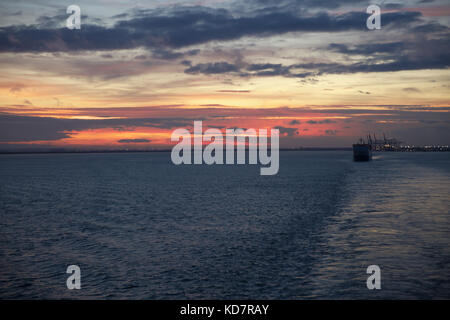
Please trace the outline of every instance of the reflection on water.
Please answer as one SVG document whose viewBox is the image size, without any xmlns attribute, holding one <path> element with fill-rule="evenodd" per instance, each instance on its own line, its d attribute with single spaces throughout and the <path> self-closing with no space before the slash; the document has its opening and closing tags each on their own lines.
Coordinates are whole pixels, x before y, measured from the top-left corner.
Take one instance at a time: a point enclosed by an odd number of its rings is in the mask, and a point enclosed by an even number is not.
<svg viewBox="0 0 450 320">
<path fill-rule="evenodd" d="M 448 198 L 450 187 L 450 155 L 442 153 L 376 153 L 373 162 L 353 163 L 349 152 L 285 152 L 281 154 L 279 175 L 259 176 L 259 166 L 173 166 L 167 153 L 15 155 L 0 155 L 0 298 L 132 298 L 141 299 L 220 298 L 288 299 L 303 298 L 450 298 L 450 232 Z M 72 264 L 80 265 L 82 275 L 82 290 L 67 291 L 65 269 Z M 382 290 L 369 291 L 366 287 L 366 268 L 371 264 L 380 265 Z"/>
<path fill-rule="evenodd" d="M 336 215 L 331 218 L 327 230 L 323 235 L 327 238 L 322 244 L 325 253 L 321 257 L 318 266 L 317 286 L 324 282 L 332 283 L 332 291 L 329 295 L 334 298 L 358 295 L 362 298 L 378 297 L 383 298 L 449 298 L 450 292 L 450 222 L 448 201 L 450 188 L 449 169 L 446 154 L 384 154 L 374 157 L 375 161 L 367 165 L 355 165 L 352 173 L 346 178 L 346 192 L 351 195 Z M 360 272 L 371 264 L 379 265 L 382 270 L 382 291 L 369 292 L 356 286 L 368 277 Z"/>
</svg>

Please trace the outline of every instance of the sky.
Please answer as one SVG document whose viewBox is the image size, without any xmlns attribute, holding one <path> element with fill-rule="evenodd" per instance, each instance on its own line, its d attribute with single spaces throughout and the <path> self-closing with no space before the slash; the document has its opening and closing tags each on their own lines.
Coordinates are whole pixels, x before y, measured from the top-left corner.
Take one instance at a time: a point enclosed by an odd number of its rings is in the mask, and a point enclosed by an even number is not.
<svg viewBox="0 0 450 320">
<path fill-rule="evenodd" d="M 164 149 L 174 144 L 169 138 L 176 128 L 192 129 L 194 120 L 202 120 L 204 128 L 280 129 L 280 147 L 347 147 L 369 133 L 394 137 L 409 145 L 450 144 L 450 40 L 450 2 L 446 0 L 276 0 L 184 0 L 82 0 L 13 0 L 0 2 L 0 150 L 30 150 L 42 148 L 91 149 Z M 381 7 L 381 30 L 368 30 L 366 9 L 371 3 Z M 74 4 L 81 8 L 81 30 L 66 28 L 67 7 Z"/>
</svg>

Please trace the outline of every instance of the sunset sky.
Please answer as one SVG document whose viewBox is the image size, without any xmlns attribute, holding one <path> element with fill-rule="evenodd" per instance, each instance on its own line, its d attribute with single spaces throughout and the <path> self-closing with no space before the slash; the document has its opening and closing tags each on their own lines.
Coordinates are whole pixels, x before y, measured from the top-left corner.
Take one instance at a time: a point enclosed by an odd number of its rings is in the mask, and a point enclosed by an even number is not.
<svg viewBox="0 0 450 320">
<path fill-rule="evenodd" d="M 0 2 L 0 150 L 52 147 L 60 148 L 133 149 L 165 148 L 171 145 L 170 135 L 177 127 L 192 128 L 194 120 L 203 120 L 204 128 L 276 128 L 281 131 L 280 147 L 347 147 L 367 133 L 386 134 L 411 144 L 450 144 L 450 138 L 450 31 L 450 2 L 446 0 L 372 0 L 240 0 L 177 1 L 173 0 L 60 0 L 10 1 Z M 368 30 L 366 8 L 371 3 L 382 7 L 381 30 Z M 67 6 L 77 4 L 82 12 L 80 31 L 66 29 Z"/>
</svg>

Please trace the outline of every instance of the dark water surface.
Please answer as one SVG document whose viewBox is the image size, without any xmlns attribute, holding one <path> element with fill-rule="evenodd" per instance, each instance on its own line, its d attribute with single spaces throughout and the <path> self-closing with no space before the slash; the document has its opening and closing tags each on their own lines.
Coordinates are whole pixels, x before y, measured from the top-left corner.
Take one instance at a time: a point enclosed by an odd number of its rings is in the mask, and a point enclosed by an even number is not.
<svg viewBox="0 0 450 320">
<path fill-rule="evenodd" d="M 168 153 L 0 155 L 0 298 L 57 298 L 213 299 L 390 298 L 450 298 L 450 222 L 449 203 L 450 181 L 450 153 L 379 153 L 371 163 L 353 163 L 351 152 L 281 152 L 279 175 L 259 176 L 259 166 L 173 166 Z M 81 290 L 67 290 L 65 269 L 72 263 L 81 267 Z M 382 289 L 370 291 L 366 286 L 366 267 L 380 265 Z"/>
</svg>

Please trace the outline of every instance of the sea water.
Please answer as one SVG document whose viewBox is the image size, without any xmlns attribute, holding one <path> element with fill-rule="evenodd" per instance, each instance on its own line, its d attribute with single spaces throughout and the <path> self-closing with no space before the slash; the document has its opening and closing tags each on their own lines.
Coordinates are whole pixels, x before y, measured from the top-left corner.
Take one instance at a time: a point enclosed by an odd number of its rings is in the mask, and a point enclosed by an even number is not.
<svg viewBox="0 0 450 320">
<path fill-rule="evenodd" d="M 450 220 L 449 203 L 450 181 L 450 153 L 374 153 L 374 161 L 362 163 L 352 162 L 352 152 L 324 151 L 281 152 L 279 174 L 272 176 L 259 176 L 259 167 L 250 165 L 174 166 L 168 153 L 105 153 L 0 155 L 0 298 L 5 299 L 112 299 L 377 299 L 450 298 Z M 68 290 L 66 285 L 68 265 L 78 265 L 81 271 L 81 290 Z M 368 290 L 366 268 L 377 264 L 381 271 L 381 290 Z"/>
</svg>

